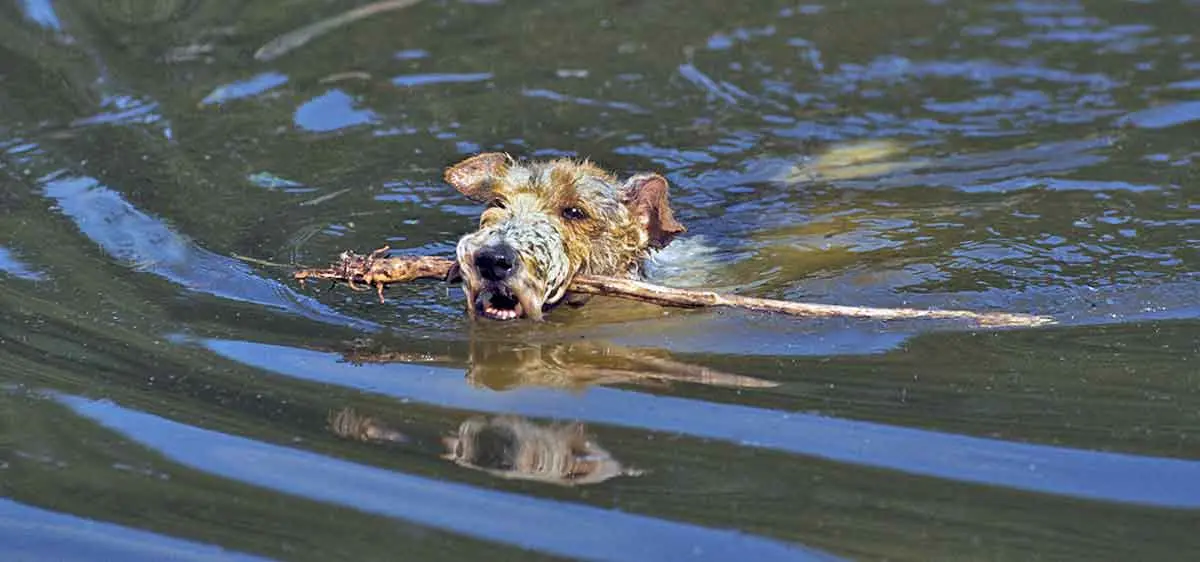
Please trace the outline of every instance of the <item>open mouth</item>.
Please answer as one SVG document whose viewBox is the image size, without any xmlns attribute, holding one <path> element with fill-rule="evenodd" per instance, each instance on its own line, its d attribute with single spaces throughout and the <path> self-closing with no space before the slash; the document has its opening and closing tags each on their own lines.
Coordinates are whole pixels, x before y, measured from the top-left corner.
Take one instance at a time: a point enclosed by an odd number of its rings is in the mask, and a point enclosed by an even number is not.
<svg viewBox="0 0 1200 562">
<path fill-rule="evenodd" d="M 476 299 L 476 309 L 482 316 L 497 320 L 512 320 L 522 317 L 525 312 L 519 300 L 505 287 L 496 287 L 483 290 Z"/>
</svg>

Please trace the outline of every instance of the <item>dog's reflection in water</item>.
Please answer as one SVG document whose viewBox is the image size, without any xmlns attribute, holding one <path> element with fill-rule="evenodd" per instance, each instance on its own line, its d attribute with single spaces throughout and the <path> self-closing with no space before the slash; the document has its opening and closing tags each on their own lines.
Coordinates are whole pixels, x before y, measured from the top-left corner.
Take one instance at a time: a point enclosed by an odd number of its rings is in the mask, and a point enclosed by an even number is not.
<svg viewBox="0 0 1200 562">
<path fill-rule="evenodd" d="M 466 377 L 469 384 L 501 391 L 526 386 L 537 386 L 578 390 L 593 385 L 665 386 L 680 383 L 740 389 L 770 388 L 779 384 L 768 380 L 722 372 L 708 367 L 677 361 L 664 352 L 624 347 L 597 341 L 552 342 L 536 343 L 472 339 L 466 364 Z M 578 423 L 544 424 L 513 416 L 475 417 L 463 421 L 452 435 L 441 438 L 441 457 L 457 464 L 502 478 L 526 480 L 569 486 L 596 484 L 620 476 L 637 476 L 643 472 L 623 466 Z M 402 362 L 462 366 L 462 358 L 390 348 L 369 340 L 359 340 L 342 350 L 343 360 L 356 364 Z M 409 443 L 408 437 L 374 418 L 346 408 L 330 417 L 331 431 L 345 438 L 377 443 Z"/>
<path fill-rule="evenodd" d="M 455 433 L 442 438 L 443 453 L 441 457 L 463 467 L 481 471 L 500 478 L 525 480 L 567 486 L 598 484 L 618 476 L 639 476 L 643 471 L 623 466 L 587 432 L 582 423 L 539 424 L 517 416 L 476 416 L 462 422 Z M 371 416 L 362 415 L 349 407 L 330 415 L 329 423 L 331 430 L 340 437 L 368 442 L 408 443 L 409 438 Z"/>
<path fill-rule="evenodd" d="M 411 440 L 405 435 L 381 422 L 372 416 L 360 414 L 352 408 L 344 408 L 336 412 L 331 412 L 328 419 L 329 428 L 336 435 L 343 438 L 367 442 L 381 442 L 406 443 Z"/>
<path fill-rule="evenodd" d="M 576 390 L 595 385 L 627 385 L 647 387 L 665 387 L 675 383 L 690 384 L 739 389 L 760 389 L 778 386 L 777 382 L 724 372 L 704 366 L 671 359 L 668 353 L 656 350 L 631 348 L 600 341 L 584 341 L 536 343 L 472 339 L 466 363 L 466 378 L 470 384 L 495 390 L 506 390 L 527 386 L 549 387 Z M 448 366 L 462 366 L 462 358 L 398 349 L 366 339 L 346 343 L 339 351 L 344 361 L 355 365 L 393 363 L 430 364 Z"/>
<path fill-rule="evenodd" d="M 483 471 L 498 477 L 536 481 L 564 485 L 579 485 L 596 484 L 620 475 L 637 476 L 643 471 L 624 467 L 592 438 L 581 423 L 541 425 L 520 417 L 510 416 L 483 417 L 469 418 L 459 426 L 457 434 L 442 439 L 447 452 L 443 457 L 461 466 Z"/>
<path fill-rule="evenodd" d="M 538 386 L 573 389 L 596 385 L 670 386 L 673 382 L 740 389 L 776 387 L 778 383 L 752 377 L 728 373 L 702 366 L 673 360 L 664 352 L 624 347 L 603 342 L 587 341 L 564 343 L 528 343 L 471 341 L 466 379 L 473 385 L 499 390 L 528 386 Z"/>
</svg>

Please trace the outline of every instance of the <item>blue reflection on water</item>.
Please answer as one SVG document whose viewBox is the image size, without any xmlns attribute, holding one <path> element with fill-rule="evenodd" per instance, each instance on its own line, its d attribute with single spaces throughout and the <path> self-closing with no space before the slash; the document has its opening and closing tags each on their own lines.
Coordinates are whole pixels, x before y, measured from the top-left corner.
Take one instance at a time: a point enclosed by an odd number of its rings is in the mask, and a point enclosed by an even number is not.
<svg viewBox="0 0 1200 562">
<path fill-rule="evenodd" d="M 50 0 L 20 0 L 21 8 L 25 13 L 26 17 L 43 27 L 57 31 L 62 31 L 62 24 Z"/>
<path fill-rule="evenodd" d="M 126 562 L 193 561 L 258 561 L 267 559 L 226 550 L 218 547 L 181 540 L 149 532 L 45 510 L 0 498 L 0 558 L 11 561 L 20 560 L 39 560 L 56 562 L 109 560 Z"/>
<path fill-rule="evenodd" d="M 359 125 L 375 123 L 378 119 L 374 111 L 358 109 L 354 107 L 355 100 L 352 96 L 338 89 L 334 89 L 305 103 L 296 110 L 294 117 L 295 124 L 302 129 L 315 132 L 327 132 Z"/>
<path fill-rule="evenodd" d="M 35 281 L 44 280 L 46 276 L 39 272 L 34 270 L 16 258 L 16 256 L 7 248 L 0 246 L 0 271 L 17 278 Z"/>
</svg>

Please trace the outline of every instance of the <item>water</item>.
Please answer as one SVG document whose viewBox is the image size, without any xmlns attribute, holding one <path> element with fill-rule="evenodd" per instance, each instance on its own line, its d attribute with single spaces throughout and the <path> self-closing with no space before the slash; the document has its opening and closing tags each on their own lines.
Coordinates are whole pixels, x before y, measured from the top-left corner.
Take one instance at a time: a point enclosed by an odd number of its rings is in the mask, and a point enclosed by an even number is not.
<svg viewBox="0 0 1200 562">
<path fill-rule="evenodd" d="M 355 4 L 328 2 L 101 2 L 26 0 L 0 9 L 0 402 L 0 548 L 6 560 L 322 560 L 601 559 L 1176 560 L 1200 557 L 1200 188 L 1200 71 L 1195 2 L 915 2 L 798 3 L 398 2 L 362 17 L 336 18 Z M 586 156 L 618 172 L 658 171 L 670 178 L 675 214 L 690 230 L 651 265 L 658 282 L 825 303 L 999 310 L 1053 315 L 1056 327 L 989 331 L 925 322 L 808 321 L 735 312 L 678 311 L 603 301 L 549 315 L 546 325 L 472 325 L 461 313 L 461 291 L 431 281 L 390 289 L 382 305 L 369 293 L 296 284 L 278 263 L 320 265 L 347 249 L 447 255 L 481 210 L 440 181 L 443 167 L 484 149 L 525 157 Z M 503 447 L 511 437 L 533 455 L 520 473 Z M 475 451 L 455 447 L 453 436 L 475 435 Z M 286 35 L 322 21 L 315 36 Z M 580 482 L 565 486 L 567 458 Z"/>
</svg>

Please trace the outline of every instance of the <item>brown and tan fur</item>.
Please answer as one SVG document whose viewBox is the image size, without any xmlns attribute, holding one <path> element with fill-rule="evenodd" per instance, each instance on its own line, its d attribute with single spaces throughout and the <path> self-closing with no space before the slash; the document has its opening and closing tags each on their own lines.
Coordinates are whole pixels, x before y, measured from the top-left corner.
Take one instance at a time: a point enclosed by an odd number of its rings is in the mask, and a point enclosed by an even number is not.
<svg viewBox="0 0 1200 562">
<path fill-rule="evenodd" d="M 481 216 L 479 230 L 462 237 L 457 246 L 458 273 L 462 277 L 469 313 L 500 319 L 519 317 L 541 319 L 543 311 L 569 297 L 565 289 L 576 274 L 639 277 L 644 260 L 654 251 L 663 248 L 686 229 L 675 220 L 668 201 L 668 183 L 661 175 L 649 173 L 637 174 L 624 181 L 589 162 L 564 159 L 522 163 L 503 153 L 484 153 L 465 160 L 446 170 L 445 180 L 470 199 L 489 204 Z"/>
</svg>

